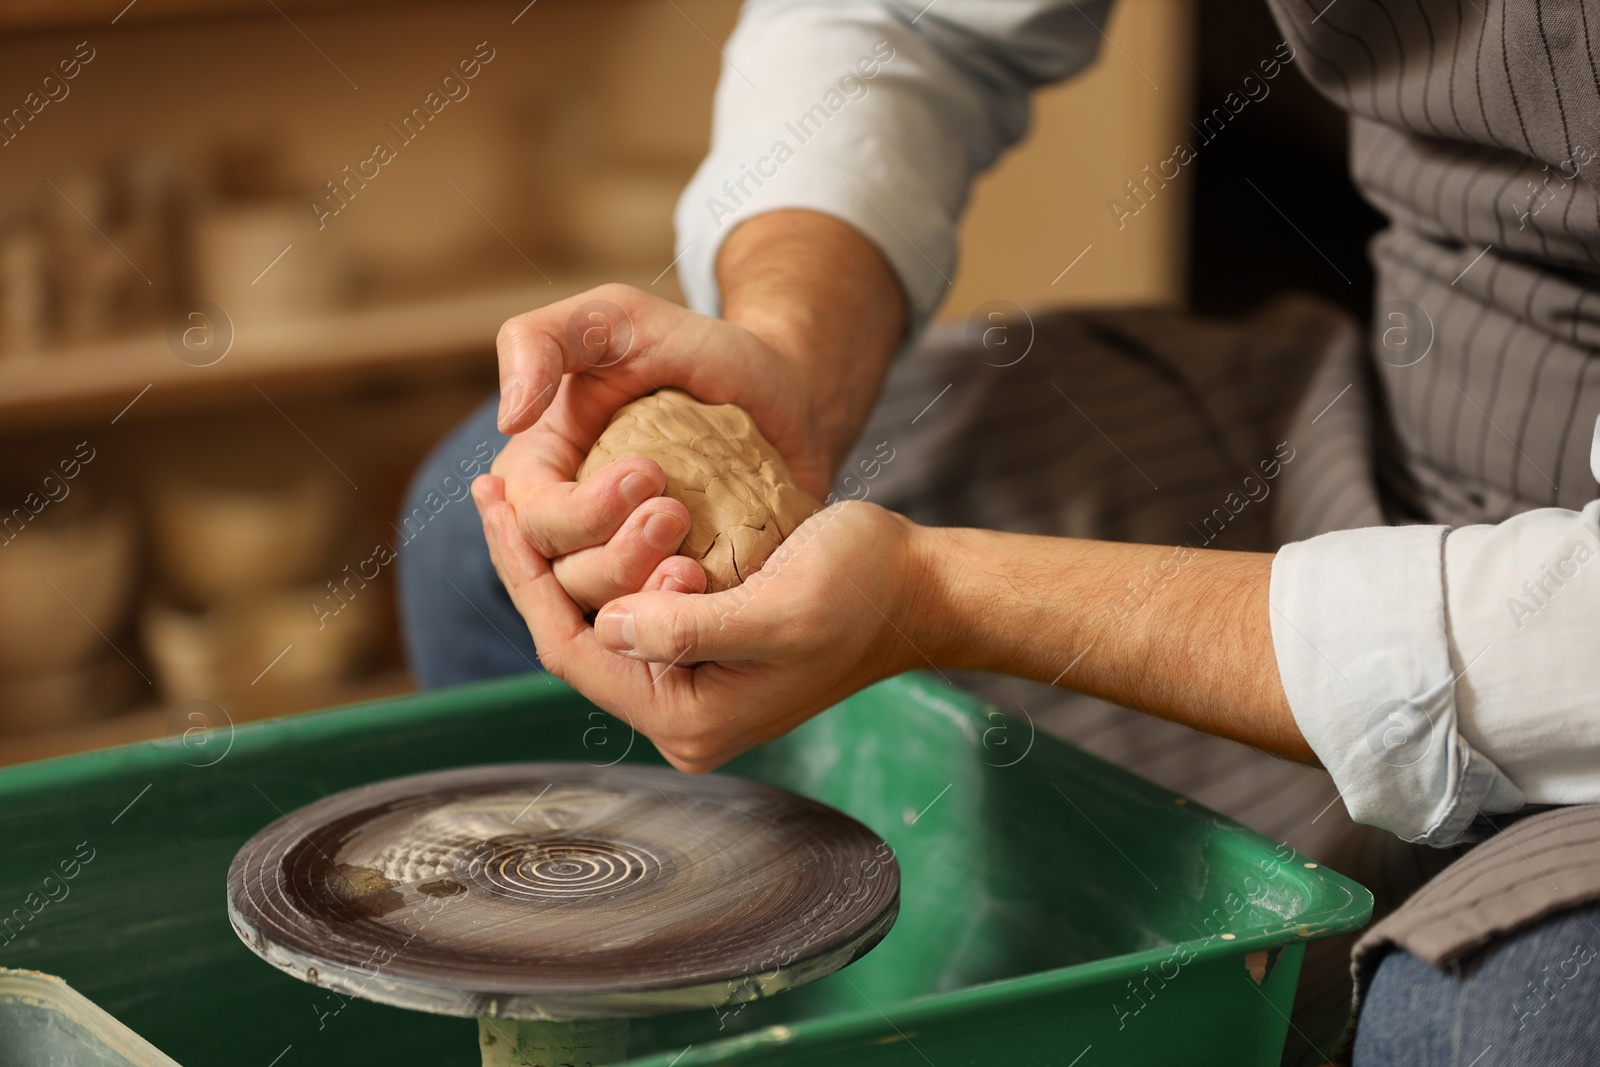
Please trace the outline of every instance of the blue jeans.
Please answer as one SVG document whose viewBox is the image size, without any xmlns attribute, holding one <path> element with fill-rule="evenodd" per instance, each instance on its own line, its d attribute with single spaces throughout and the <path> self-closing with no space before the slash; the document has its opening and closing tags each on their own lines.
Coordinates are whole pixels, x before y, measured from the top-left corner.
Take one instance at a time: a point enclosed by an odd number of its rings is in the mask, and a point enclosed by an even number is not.
<svg viewBox="0 0 1600 1067">
<path fill-rule="evenodd" d="M 480 406 L 428 455 L 411 482 L 398 524 L 401 532 L 397 566 L 398 602 L 402 635 L 412 675 L 422 688 L 432 688 L 525 672 L 539 667 L 530 633 L 492 567 L 477 510 L 470 498 L 459 498 L 465 471 L 487 471 L 484 455 L 502 450 L 508 438 L 496 429 L 497 395 Z"/>
<path fill-rule="evenodd" d="M 1394 951 L 1381 962 L 1364 999 L 1354 1048 L 1353 1067 L 1509 1067 L 1560 1067 L 1600 1063 L 1600 904 L 1589 904 L 1558 913 L 1508 934 L 1475 953 L 1453 971 L 1438 970 L 1403 951 Z"/>
</svg>

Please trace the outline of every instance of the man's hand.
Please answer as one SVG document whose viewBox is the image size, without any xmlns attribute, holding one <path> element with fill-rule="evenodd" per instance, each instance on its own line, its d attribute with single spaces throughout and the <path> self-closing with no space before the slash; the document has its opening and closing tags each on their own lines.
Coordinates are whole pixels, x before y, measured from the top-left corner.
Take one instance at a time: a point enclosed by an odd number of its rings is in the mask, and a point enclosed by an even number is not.
<svg viewBox="0 0 1600 1067">
<path fill-rule="evenodd" d="M 722 320 L 708 318 L 626 286 L 612 284 L 509 320 L 498 335 L 502 372 L 501 429 L 515 434 L 493 463 L 534 549 L 554 563 L 557 578 L 586 612 L 621 594 L 649 588 L 699 592 L 706 580 L 697 562 L 674 554 L 690 525 L 686 507 L 661 495 L 666 478 L 654 460 L 633 457 L 608 464 L 580 485 L 575 473 L 617 409 L 664 386 L 677 386 L 710 403 L 733 402 L 748 410 L 813 496 L 826 492 L 829 460 L 817 446 L 798 369 L 750 331 Z"/>
<path fill-rule="evenodd" d="M 543 665 L 651 739 L 670 763 L 687 772 L 704 772 L 785 732 L 868 684 L 927 663 L 913 644 L 918 612 L 909 592 L 929 586 L 921 576 L 913 523 L 871 504 L 850 502 L 834 505 L 805 522 L 749 581 L 734 590 L 702 596 L 659 590 L 626 595 L 603 606 L 593 628 L 523 531 L 497 477 L 486 475 L 473 486 L 494 564 L 520 612 L 528 620 Z"/>
<path fill-rule="evenodd" d="M 736 403 L 748 411 L 806 491 L 820 499 L 874 402 L 904 323 L 904 300 L 882 254 L 851 227 L 815 212 L 789 211 L 758 216 L 730 233 L 718 259 L 725 319 L 708 318 L 625 285 L 605 286 L 507 321 L 498 337 L 501 383 L 500 429 L 514 435 L 493 466 L 533 548 L 554 563 L 555 577 L 586 612 L 622 594 L 647 588 L 697 593 L 705 585 L 698 563 L 674 554 L 689 526 L 686 508 L 660 495 L 666 479 L 655 461 L 639 458 L 611 463 L 579 486 L 575 472 L 613 414 L 626 403 L 666 386 L 676 386 L 707 403 Z"/>
</svg>

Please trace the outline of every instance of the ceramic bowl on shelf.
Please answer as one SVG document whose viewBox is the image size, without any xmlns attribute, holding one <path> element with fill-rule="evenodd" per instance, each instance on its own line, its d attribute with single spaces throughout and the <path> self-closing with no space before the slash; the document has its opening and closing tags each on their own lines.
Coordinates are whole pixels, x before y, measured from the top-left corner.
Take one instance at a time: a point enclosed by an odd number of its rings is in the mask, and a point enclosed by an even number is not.
<svg viewBox="0 0 1600 1067">
<path fill-rule="evenodd" d="M 247 327 L 270 324 L 276 320 L 319 315 L 332 309 L 343 301 L 345 284 L 342 249 L 319 230 L 307 196 L 247 198 L 216 203 L 198 212 L 194 229 L 196 286 L 200 296 L 221 306 L 236 323 Z"/>
<path fill-rule="evenodd" d="M 24 506 L 6 514 L 0 539 L 0 677 L 32 677 L 70 670 L 111 651 L 106 642 L 118 640 L 127 615 L 135 574 L 136 531 L 130 511 L 119 503 L 100 503 L 69 495 L 56 502 L 44 503 L 36 514 Z"/>
<path fill-rule="evenodd" d="M 169 470 L 158 474 L 151 485 L 149 518 L 154 554 L 163 580 L 181 599 L 203 604 L 219 602 L 312 580 L 320 570 L 327 569 L 346 517 L 348 489 L 335 473 L 307 466 L 287 467 L 267 461 L 252 461 L 225 471 Z"/>
<path fill-rule="evenodd" d="M 201 608 L 184 607 L 167 600 L 154 600 L 142 611 L 142 632 L 164 701 L 245 699 L 282 692 L 330 689 L 354 675 L 380 636 L 387 605 L 387 590 L 374 582 L 341 604 L 324 586 L 308 585 L 255 593 L 248 597 Z"/>
</svg>

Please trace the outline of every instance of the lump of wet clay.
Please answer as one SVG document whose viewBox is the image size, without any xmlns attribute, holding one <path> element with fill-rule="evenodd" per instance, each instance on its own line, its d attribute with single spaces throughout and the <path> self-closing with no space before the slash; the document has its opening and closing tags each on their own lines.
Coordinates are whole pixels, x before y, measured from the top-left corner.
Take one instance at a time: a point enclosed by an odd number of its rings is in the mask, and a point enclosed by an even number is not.
<svg viewBox="0 0 1600 1067">
<path fill-rule="evenodd" d="M 664 494 L 685 504 L 692 524 L 678 552 L 701 563 L 708 580 L 708 593 L 733 588 L 757 572 L 780 543 L 822 505 L 800 489 L 780 455 L 759 431 L 750 415 L 735 404 L 707 405 L 676 389 L 664 389 L 620 408 L 593 447 L 578 472 L 578 482 L 615 460 L 641 455 L 658 461 L 667 477 Z"/>
</svg>

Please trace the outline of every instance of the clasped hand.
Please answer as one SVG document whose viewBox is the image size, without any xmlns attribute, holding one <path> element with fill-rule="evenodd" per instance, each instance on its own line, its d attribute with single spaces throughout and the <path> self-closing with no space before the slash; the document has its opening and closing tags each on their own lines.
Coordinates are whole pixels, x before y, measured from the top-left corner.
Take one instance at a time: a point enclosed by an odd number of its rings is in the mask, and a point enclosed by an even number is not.
<svg viewBox="0 0 1600 1067">
<path fill-rule="evenodd" d="M 866 685 L 923 663 L 911 636 L 921 559 L 917 526 L 864 501 L 833 504 L 803 524 L 755 576 L 736 589 L 708 595 L 700 564 L 676 552 L 688 527 L 687 509 L 661 494 L 666 478 L 653 459 L 619 459 L 578 484 L 575 472 L 613 414 L 627 402 L 672 385 L 708 403 L 737 403 L 751 413 L 808 493 L 824 494 L 831 461 L 816 436 L 799 367 L 751 332 L 622 286 L 607 286 L 508 321 L 498 337 L 502 385 L 501 429 L 514 437 L 473 488 L 494 566 L 531 631 L 542 665 L 651 739 L 670 762 L 684 771 L 702 772 L 781 734 Z"/>
</svg>

